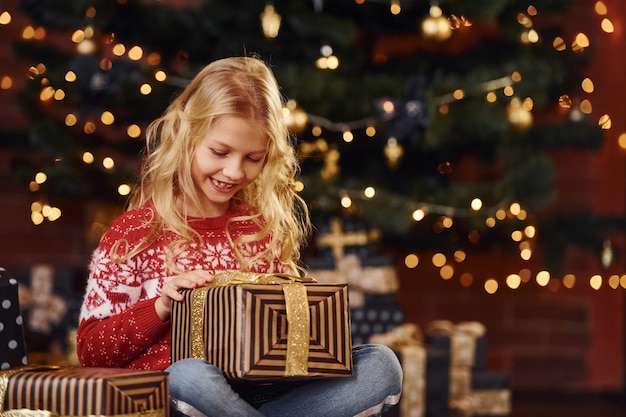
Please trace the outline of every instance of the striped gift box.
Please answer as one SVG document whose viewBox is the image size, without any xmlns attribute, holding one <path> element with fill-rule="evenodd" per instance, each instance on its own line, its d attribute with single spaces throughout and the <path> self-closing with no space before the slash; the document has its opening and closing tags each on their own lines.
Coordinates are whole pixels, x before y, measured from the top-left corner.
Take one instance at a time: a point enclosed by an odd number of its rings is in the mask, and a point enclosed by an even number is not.
<svg viewBox="0 0 626 417">
<path fill-rule="evenodd" d="M 199 357 L 207 360 L 222 370 L 227 378 L 234 380 L 270 380 L 282 377 L 297 379 L 321 377 L 343 377 L 352 375 L 351 340 L 348 299 L 348 289 L 346 284 L 325 284 L 307 283 L 302 285 L 305 290 L 306 299 L 296 299 L 295 303 L 309 303 L 303 320 L 288 317 L 289 303 L 286 299 L 285 288 L 293 289 L 294 285 L 257 284 L 228 285 L 181 291 L 186 299 L 182 302 L 174 302 L 172 312 L 172 362 L 191 357 Z M 289 338 L 291 333 L 308 318 L 309 324 L 304 331 L 308 335 L 302 372 L 288 373 L 290 352 Z"/>
<path fill-rule="evenodd" d="M 169 417 L 169 390 L 167 372 L 106 368 L 64 368 L 27 366 L 0 372 L 0 399 L 4 389 L 4 402 L 0 401 L 0 415 L 19 416 L 116 416 Z"/>
</svg>

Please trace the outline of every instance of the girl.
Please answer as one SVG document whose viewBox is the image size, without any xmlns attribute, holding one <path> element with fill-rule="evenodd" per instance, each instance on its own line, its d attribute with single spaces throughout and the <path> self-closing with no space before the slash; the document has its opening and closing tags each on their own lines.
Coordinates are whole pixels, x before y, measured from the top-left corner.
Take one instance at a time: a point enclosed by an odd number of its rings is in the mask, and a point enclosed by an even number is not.
<svg viewBox="0 0 626 417">
<path fill-rule="evenodd" d="M 228 270 L 299 273 L 300 248 L 305 242 L 311 230 L 306 203 L 294 192 L 294 179 L 298 169 L 297 160 L 282 113 L 283 101 L 275 78 L 265 63 L 254 57 L 238 57 L 218 60 L 205 67 L 147 130 L 147 152 L 141 172 L 141 182 L 130 199 L 128 210 L 114 221 L 93 254 L 77 337 L 79 359 L 83 366 L 167 370 L 174 413 L 193 416 L 376 416 L 400 400 L 402 372 L 398 361 L 391 349 L 378 345 L 366 345 L 353 348 L 353 377 L 264 385 L 232 386 L 214 365 L 197 359 L 185 359 L 170 365 L 170 325 L 171 303 L 182 299 L 179 289 L 200 287 L 209 282 L 216 272 Z"/>
</svg>

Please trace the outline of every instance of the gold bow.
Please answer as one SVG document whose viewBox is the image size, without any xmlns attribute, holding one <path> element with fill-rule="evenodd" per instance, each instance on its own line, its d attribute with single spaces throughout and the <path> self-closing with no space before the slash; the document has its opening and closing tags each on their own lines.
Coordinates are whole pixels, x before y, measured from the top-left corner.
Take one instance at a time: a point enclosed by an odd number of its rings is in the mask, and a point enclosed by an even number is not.
<svg viewBox="0 0 626 417">
<path fill-rule="evenodd" d="M 310 320 L 308 300 L 306 289 L 303 283 L 316 283 L 315 279 L 308 277 L 302 277 L 286 274 L 257 273 L 240 271 L 224 271 L 214 275 L 212 282 L 203 287 L 194 290 L 192 294 L 191 339 L 191 357 L 206 359 L 206 346 L 203 328 L 203 315 L 206 299 L 206 294 L 210 288 L 217 286 L 248 284 L 264 285 L 273 284 L 281 285 L 285 298 L 286 311 L 288 327 L 286 357 L 285 376 L 303 376 L 308 374 L 308 359 L 310 336 Z"/>
</svg>

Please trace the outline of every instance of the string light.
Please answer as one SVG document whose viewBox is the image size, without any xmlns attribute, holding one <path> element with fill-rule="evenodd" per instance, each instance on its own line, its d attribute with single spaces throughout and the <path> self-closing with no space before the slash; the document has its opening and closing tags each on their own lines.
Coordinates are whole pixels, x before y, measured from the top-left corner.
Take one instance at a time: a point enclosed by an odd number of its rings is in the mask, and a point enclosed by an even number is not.
<svg viewBox="0 0 626 417">
<path fill-rule="evenodd" d="M 114 168 L 115 164 L 114 160 L 110 157 L 105 157 L 102 162 L 102 164 L 105 169 L 110 170 Z"/>
<path fill-rule="evenodd" d="M 145 83 L 140 86 L 139 90 L 142 95 L 148 95 L 152 92 L 152 88 L 150 84 Z"/>
<path fill-rule="evenodd" d="M 0 25 L 7 25 L 11 23 L 12 18 L 11 14 L 7 11 L 2 11 L 4 12 L 0 13 Z"/>
<path fill-rule="evenodd" d="M 87 152 L 87 151 L 83 153 L 82 158 L 83 162 L 86 164 L 92 164 L 95 160 L 94 156 L 91 152 Z"/>
<path fill-rule="evenodd" d="M 84 133 L 89 134 L 93 134 L 96 130 L 96 126 L 92 121 L 88 121 L 84 124 L 83 129 Z"/>
<path fill-rule="evenodd" d="M 118 186 L 118 192 L 121 196 L 125 196 L 129 195 L 131 191 L 131 187 L 127 184 L 122 184 Z"/>
<path fill-rule="evenodd" d="M 540 288 L 545 288 L 551 292 L 557 292 L 562 287 L 566 289 L 572 289 L 576 286 L 578 279 L 574 274 L 570 273 L 564 274 L 561 279 L 554 279 L 548 271 L 542 270 L 535 275 L 535 282 Z M 626 289 L 626 274 L 620 275 L 612 274 L 605 278 L 599 274 L 594 274 L 588 278 L 588 283 L 591 289 L 598 291 L 602 288 L 605 282 L 612 290 L 622 289 Z M 510 273 L 504 278 L 504 282 L 509 289 L 514 290 L 520 289 L 522 285 L 530 282 L 532 273 L 528 268 L 523 268 L 517 273 Z M 447 260 L 444 254 L 438 253 L 432 256 L 431 261 L 432 265 L 438 268 L 440 277 L 444 280 L 449 280 L 454 278 L 456 268 L 452 265 L 446 262 Z M 495 294 L 498 290 L 500 285 L 498 281 L 495 277 L 487 277 L 483 284 L 483 290 L 489 294 Z M 471 286 L 475 280 L 474 275 L 468 271 L 458 273 L 458 280 L 460 285 L 467 288 Z M 409 269 L 416 269 L 420 264 L 418 255 L 413 252 L 405 256 L 404 261 L 405 267 Z"/>
<path fill-rule="evenodd" d="M 611 20 L 607 18 L 603 18 L 601 22 L 601 28 L 604 32 L 609 33 L 613 33 L 614 31 L 614 26 Z"/>
<path fill-rule="evenodd" d="M 100 120 L 101 118 L 101 122 L 105 125 L 111 125 L 114 123 L 115 119 L 114 115 L 110 112 L 108 111 L 104 111 L 101 115 Z"/>
<path fill-rule="evenodd" d="M 142 129 L 136 124 L 132 124 L 127 127 L 127 131 L 126 132 L 129 137 L 134 139 L 139 137 L 141 135 Z"/>
<path fill-rule="evenodd" d="M 401 5 L 399 0 L 391 0 L 390 6 L 390 10 L 391 14 L 396 15 L 400 14 L 401 10 L 402 10 Z"/>
<path fill-rule="evenodd" d="M 64 121 L 66 126 L 71 127 L 76 125 L 78 120 L 76 116 L 73 114 L 67 114 Z"/>
<path fill-rule="evenodd" d="M 62 214 L 61 210 L 57 207 L 51 206 L 48 204 L 41 201 L 36 201 L 31 204 L 31 221 L 34 225 L 38 225 L 42 224 L 46 220 L 51 221 L 55 221 L 59 219 Z"/>
<path fill-rule="evenodd" d="M 590 42 L 589 39 L 586 34 L 582 33 L 578 33 L 575 38 L 573 42 L 571 47 L 572 51 L 576 53 L 580 53 L 590 46 Z"/>
</svg>

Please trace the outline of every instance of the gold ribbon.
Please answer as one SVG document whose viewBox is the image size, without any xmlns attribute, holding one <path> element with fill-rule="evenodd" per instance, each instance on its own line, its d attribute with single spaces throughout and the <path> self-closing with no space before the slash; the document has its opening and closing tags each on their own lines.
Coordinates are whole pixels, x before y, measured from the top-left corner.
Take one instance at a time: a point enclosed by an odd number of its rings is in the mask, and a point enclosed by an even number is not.
<svg viewBox="0 0 626 417">
<path fill-rule="evenodd" d="M 218 286 L 249 284 L 262 285 L 269 285 L 276 284 L 281 285 L 285 299 L 288 328 L 286 357 L 285 376 L 304 376 L 308 374 L 308 360 L 310 336 L 310 316 L 306 288 L 302 283 L 316 283 L 315 279 L 308 277 L 302 277 L 286 274 L 274 274 L 237 271 L 224 271 L 213 275 L 213 281 L 206 286 L 193 290 L 191 298 L 192 308 L 190 329 L 191 337 L 191 357 L 195 358 L 206 359 L 206 352 L 205 333 L 203 327 L 206 296 L 209 289 Z"/>
<path fill-rule="evenodd" d="M 495 415 L 506 415 L 511 413 L 511 391 L 508 389 L 481 389 L 479 390 L 471 390 L 470 399 L 472 406 L 472 412 L 476 414 Z"/>
<path fill-rule="evenodd" d="M 97 416 L 93 415 L 85 416 L 68 416 L 47 410 L 20 409 L 4 410 L 5 402 L 5 397 L 7 392 L 9 379 L 14 375 L 21 372 L 43 370 L 60 369 L 60 366 L 22 366 L 0 371 L 0 417 L 165 417 L 167 414 L 165 409 L 149 410 L 133 413 L 116 414 L 108 416 Z"/>
<path fill-rule="evenodd" d="M 410 323 L 404 323 L 387 333 L 381 334 L 375 334 L 370 337 L 370 343 L 383 344 L 401 353 L 402 367 L 404 375 L 402 383 L 402 392 L 400 406 L 400 415 L 403 417 L 422 417 L 425 415 L 426 393 L 426 366 L 427 354 L 422 342 L 422 334 L 420 329 L 417 325 Z"/>
</svg>

